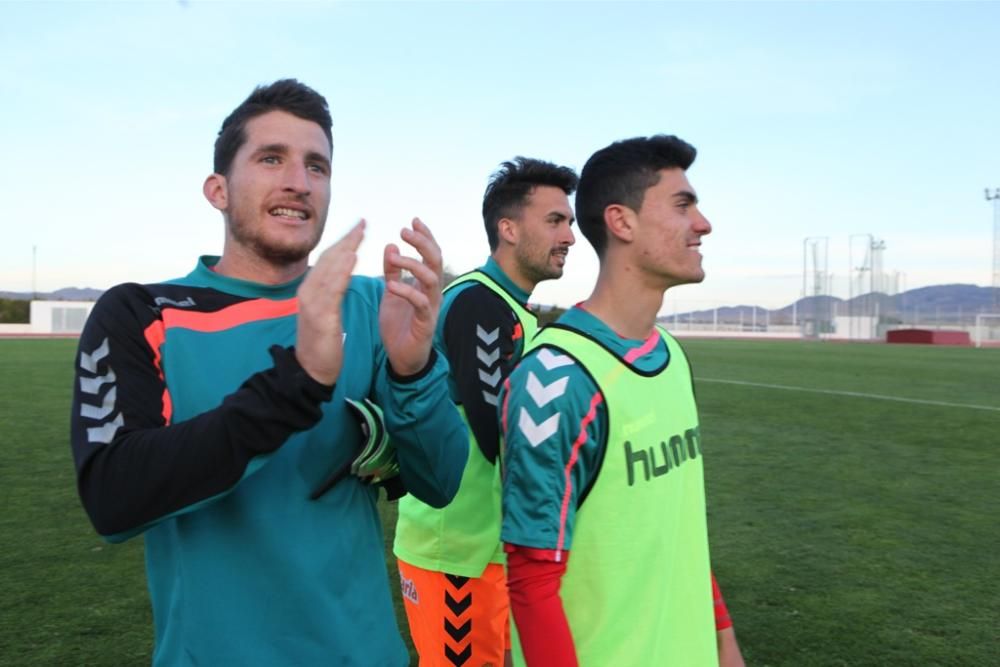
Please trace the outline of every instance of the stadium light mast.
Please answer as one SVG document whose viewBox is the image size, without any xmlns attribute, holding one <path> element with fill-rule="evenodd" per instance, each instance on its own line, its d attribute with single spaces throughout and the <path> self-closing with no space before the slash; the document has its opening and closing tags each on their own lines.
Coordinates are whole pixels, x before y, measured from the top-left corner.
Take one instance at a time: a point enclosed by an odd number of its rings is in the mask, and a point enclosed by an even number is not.
<svg viewBox="0 0 1000 667">
<path fill-rule="evenodd" d="M 885 276 L 883 272 L 883 254 L 886 248 L 886 242 L 883 240 L 873 240 L 871 247 L 871 258 L 872 292 L 880 293 L 884 293 L 888 291 L 885 284 Z"/>
<path fill-rule="evenodd" d="M 849 267 L 848 278 L 849 296 L 847 301 L 850 333 L 850 339 L 858 337 L 856 318 L 861 314 L 859 304 L 855 302 L 855 298 L 873 291 L 872 249 L 874 248 L 875 242 L 873 235 L 869 233 L 851 234 L 848 240 Z M 854 256 L 856 248 L 860 245 L 856 240 L 863 240 L 863 247 L 860 266 L 855 263 Z M 867 273 L 868 279 L 868 290 L 865 291 L 865 277 Z M 855 291 L 855 276 L 857 276 L 857 286 Z"/>
<path fill-rule="evenodd" d="M 994 309 L 1000 307 L 1000 276 L 1000 188 L 993 188 L 992 194 L 988 187 L 985 191 L 985 196 L 987 201 L 992 201 L 994 209 L 994 236 L 993 259 L 992 276 L 993 298 Z"/>
<path fill-rule="evenodd" d="M 803 299 L 813 296 L 819 297 L 829 293 L 828 278 L 828 237 L 808 237 L 803 240 Z M 803 337 L 809 337 L 818 338 L 821 331 L 819 308 L 820 299 L 816 298 L 811 302 L 812 308 L 812 332 L 809 326 L 809 311 L 804 308 L 801 314 L 802 332 Z M 812 288 L 810 291 L 810 268 L 812 268 Z"/>
<path fill-rule="evenodd" d="M 872 291 L 872 271 L 870 251 L 875 243 L 873 235 L 868 233 L 850 234 L 848 247 L 849 263 L 849 299 L 865 294 L 865 274 L 869 276 L 868 291 Z M 863 239 L 864 243 L 860 266 L 855 264 L 854 255 L 857 245 L 855 239 Z M 857 274 L 857 291 L 853 280 Z"/>
</svg>

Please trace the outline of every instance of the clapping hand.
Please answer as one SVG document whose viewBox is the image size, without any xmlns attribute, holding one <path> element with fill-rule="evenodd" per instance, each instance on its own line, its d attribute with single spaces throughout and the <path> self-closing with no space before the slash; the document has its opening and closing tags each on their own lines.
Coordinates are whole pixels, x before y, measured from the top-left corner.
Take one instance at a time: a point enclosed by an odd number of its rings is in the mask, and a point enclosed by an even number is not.
<svg viewBox="0 0 1000 667">
<path fill-rule="evenodd" d="M 339 375 L 343 360 L 342 302 L 357 260 L 357 251 L 364 236 L 365 223 L 362 219 L 345 236 L 322 253 L 303 281 L 298 290 L 299 310 L 297 328 L 296 356 L 301 366 L 312 378 L 325 385 L 334 385 Z"/>
<path fill-rule="evenodd" d="M 384 252 L 384 273 L 386 288 L 379 310 L 379 325 L 383 344 L 393 371 L 402 376 L 416 374 L 425 367 L 429 359 L 441 301 L 441 287 L 443 268 L 441 251 L 429 228 L 416 217 L 410 227 L 401 230 L 401 238 L 419 253 L 420 259 L 404 257 L 395 244 L 387 245 Z M 414 278 L 413 284 L 403 283 L 402 270 L 410 272 Z"/>
</svg>

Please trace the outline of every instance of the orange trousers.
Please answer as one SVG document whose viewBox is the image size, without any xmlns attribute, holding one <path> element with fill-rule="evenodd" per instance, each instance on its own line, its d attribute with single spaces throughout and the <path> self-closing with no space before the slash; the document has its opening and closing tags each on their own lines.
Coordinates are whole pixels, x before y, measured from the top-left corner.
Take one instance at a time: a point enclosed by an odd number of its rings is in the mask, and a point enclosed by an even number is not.
<svg viewBox="0 0 1000 667">
<path fill-rule="evenodd" d="M 419 667 L 504 667 L 504 651 L 510 649 L 509 620 L 509 605 L 503 564 L 490 563 L 479 578 L 464 577 L 423 569 L 398 560 L 402 592 L 411 638 L 420 657 Z"/>
</svg>

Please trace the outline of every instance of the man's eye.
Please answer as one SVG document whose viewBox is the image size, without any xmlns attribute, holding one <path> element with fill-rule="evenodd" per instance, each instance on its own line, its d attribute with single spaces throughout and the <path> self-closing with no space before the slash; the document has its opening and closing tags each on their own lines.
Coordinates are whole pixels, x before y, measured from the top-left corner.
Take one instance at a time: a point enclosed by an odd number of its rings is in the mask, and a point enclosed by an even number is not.
<svg viewBox="0 0 1000 667">
<path fill-rule="evenodd" d="M 326 169 L 324 165 L 318 164 L 312 164 L 307 167 L 311 170 L 316 173 L 322 174 L 326 174 Z"/>
<path fill-rule="evenodd" d="M 268 155 L 270 156 L 265 156 L 261 158 L 261 162 L 268 164 L 278 164 L 279 160 L 278 156 Z"/>
</svg>

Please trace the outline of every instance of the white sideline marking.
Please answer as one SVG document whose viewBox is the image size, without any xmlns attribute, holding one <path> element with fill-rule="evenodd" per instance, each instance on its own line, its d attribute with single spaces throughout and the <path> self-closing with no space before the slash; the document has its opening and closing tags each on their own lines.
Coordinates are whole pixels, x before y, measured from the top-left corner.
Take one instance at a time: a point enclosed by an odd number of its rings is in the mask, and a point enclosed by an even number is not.
<svg viewBox="0 0 1000 667">
<path fill-rule="evenodd" d="M 848 391 L 818 389 L 784 385 L 751 382 L 745 381 L 705 378 L 696 377 L 696 381 L 710 382 L 795 391 L 824 394 L 857 397 L 936 406 L 965 408 L 1000 412 L 1000 407 L 989 406 L 907 398 Z"/>
</svg>

